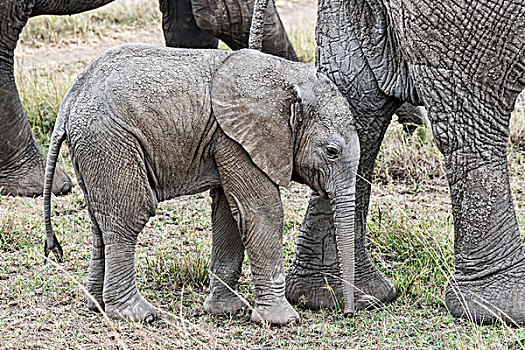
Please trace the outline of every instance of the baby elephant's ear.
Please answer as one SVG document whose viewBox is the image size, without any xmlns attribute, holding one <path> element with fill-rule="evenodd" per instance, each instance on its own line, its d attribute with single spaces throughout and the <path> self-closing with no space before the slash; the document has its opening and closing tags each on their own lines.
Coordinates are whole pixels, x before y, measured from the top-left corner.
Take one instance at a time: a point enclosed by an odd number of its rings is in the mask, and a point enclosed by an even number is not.
<svg viewBox="0 0 525 350">
<path fill-rule="evenodd" d="M 213 113 L 221 128 L 227 136 L 239 143 L 250 156 L 253 162 L 277 184 L 285 187 L 291 180 L 293 165 L 293 147 L 294 137 L 290 123 L 291 108 L 296 100 L 293 88 L 287 77 L 298 73 L 293 63 L 252 50 L 242 50 L 233 54 L 226 59 L 216 72 L 212 80 L 211 96 Z"/>
</svg>

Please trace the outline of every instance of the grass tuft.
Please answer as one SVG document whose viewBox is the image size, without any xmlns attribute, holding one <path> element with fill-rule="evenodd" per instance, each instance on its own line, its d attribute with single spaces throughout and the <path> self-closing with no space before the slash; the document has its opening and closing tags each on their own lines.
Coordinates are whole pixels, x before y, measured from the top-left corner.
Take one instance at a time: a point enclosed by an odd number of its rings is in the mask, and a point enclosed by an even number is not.
<svg viewBox="0 0 525 350">
<path fill-rule="evenodd" d="M 163 250 L 156 253 L 155 256 L 146 258 L 147 275 L 153 280 L 155 289 L 160 289 L 167 286 L 174 288 L 179 288 L 185 286 L 190 286 L 203 289 L 208 286 L 209 280 L 208 276 L 209 252 L 206 248 L 200 245 L 193 247 L 190 250 L 186 247 L 174 255 L 173 249 L 170 251 Z M 176 259 L 172 258 L 176 255 Z"/>
<path fill-rule="evenodd" d="M 411 184 L 420 184 L 436 182 L 442 182 L 445 178 L 445 174 L 441 155 L 435 144 L 430 126 L 419 126 L 414 133 L 410 135 L 403 131 L 402 125 L 393 122 L 388 129 L 378 157 L 376 160 L 376 166 L 374 178 L 374 182 L 380 181 L 385 184 L 396 182 Z"/>
<path fill-rule="evenodd" d="M 297 55 L 301 61 L 307 63 L 311 64 L 315 64 L 315 37 L 313 31 L 309 31 L 302 29 L 298 29 L 288 32 L 289 38 L 295 50 Z"/>
<path fill-rule="evenodd" d="M 49 144 L 54 125 L 59 108 L 63 98 L 69 87 L 76 77 L 76 70 L 71 70 L 67 69 L 61 71 L 50 68 L 40 68 L 34 67 L 27 73 L 21 70 L 16 78 L 20 97 L 33 132 L 39 143 L 45 145 Z"/>
<path fill-rule="evenodd" d="M 0 219 L 0 250 L 6 252 L 11 252 L 15 250 L 15 246 L 17 242 L 17 227 L 14 223 L 12 218 L 8 217 L 4 217 Z"/>
<path fill-rule="evenodd" d="M 382 205 L 373 206 L 369 214 L 370 218 L 367 225 L 369 234 L 368 245 L 374 258 L 394 282 L 400 298 L 408 297 L 417 299 L 417 303 L 439 303 L 443 299 L 442 291 L 453 268 L 453 235 L 451 214 L 444 203 L 434 203 L 434 198 L 446 198 L 446 191 L 428 193 L 430 189 L 423 191 L 408 188 L 402 196 L 406 201 L 412 196 L 419 196 L 419 205 L 429 206 L 424 210 L 419 210 L 411 205 L 403 205 L 390 195 L 385 196 Z M 428 212 L 434 208 L 440 214 L 432 214 Z"/>
</svg>

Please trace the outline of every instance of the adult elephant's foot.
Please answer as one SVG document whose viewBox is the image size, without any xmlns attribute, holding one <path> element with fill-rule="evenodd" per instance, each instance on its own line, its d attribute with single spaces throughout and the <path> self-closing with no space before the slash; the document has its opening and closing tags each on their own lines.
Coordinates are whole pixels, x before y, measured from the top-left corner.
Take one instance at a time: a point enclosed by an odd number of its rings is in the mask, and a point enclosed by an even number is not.
<svg viewBox="0 0 525 350">
<path fill-rule="evenodd" d="M 490 323 L 500 321 L 511 323 L 525 324 L 525 250 L 513 204 L 508 176 L 507 161 L 505 154 L 506 137 L 501 136 L 502 151 L 500 157 L 490 156 L 491 163 L 482 159 L 472 159 L 464 156 L 465 150 L 458 151 L 461 157 L 444 157 L 455 162 L 447 164 L 454 219 L 454 256 L 455 270 L 449 281 L 445 298 L 446 305 L 454 316 L 469 319 L 478 323 Z M 456 162 L 468 160 L 469 166 Z"/>
<path fill-rule="evenodd" d="M 310 201 L 305 220 L 301 228 L 297 242 L 297 248 L 295 260 L 287 273 L 286 282 L 286 297 L 293 303 L 305 304 L 310 308 L 332 308 L 343 300 L 339 268 L 339 262 L 336 249 L 335 234 L 332 217 L 332 211 L 330 202 L 314 194 Z M 355 289 L 355 302 L 358 309 L 367 308 L 392 301 L 396 296 L 395 288 L 389 280 L 373 265 L 366 251 L 364 225 L 356 226 Z"/>
<path fill-rule="evenodd" d="M 450 277 L 447 288 L 445 300 L 447 307 L 452 315 L 483 324 L 499 322 L 504 322 L 510 324 L 525 324 L 525 264 L 521 264 L 502 271 L 488 275 L 482 278 L 467 278 L 463 276 L 455 274 Z"/>
<path fill-rule="evenodd" d="M 226 292 L 221 294 L 215 293 L 210 293 L 206 299 L 203 306 L 205 313 L 220 315 L 221 314 L 231 314 L 235 313 L 249 305 L 242 297 L 236 295 L 228 290 L 227 294 Z"/>
<path fill-rule="evenodd" d="M 118 320 L 127 320 L 142 323 L 150 323 L 157 319 L 157 310 L 137 292 L 125 302 L 117 306 L 106 302 L 105 311 L 110 318 Z"/>
<path fill-rule="evenodd" d="M 44 185 L 45 163 L 44 155 L 42 153 L 35 151 L 32 153 L 38 153 L 28 157 L 26 153 L 21 151 L 15 159 L 4 160 L 0 158 L 0 193 L 4 194 L 20 196 L 26 196 L 30 197 L 42 195 Z M 64 194 L 70 192 L 73 186 L 73 181 L 70 176 L 65 173 L 62 169 L 58 168 L 55 173 L 52 191 L 55 195 Z M 28 158 L 24 161 L 21 161 L 20 158 Z"/>
<path fill-rule="evenodd" d="M 286 295 L 287 299 L 296 304 L 304 304 L 309 308 L 315 309 L 324 308 L 334 308 L 336 303 L 343 303 L 342 287 L 337 266 L 333 266 L 319 265 L 321 266 L 304 265 L 296 261 L 287 273 L 286 288 Z M 395 288 L 391 282 L 369 262 L 366 268 L 359 261 L 360 266 L 356 267 L 354 296 L 357 309 L 363 309 L 372 307 L 376 307 L 394 300 L 396 296 Z"/>
<path fill-rule="evenodd" d="M 262 303 L 258 303 L 255 307 L 252 313 L 251 320 L 257 323 L 267 322 L 273 325 L 282 325 L 295 324 L 300 322 L 300 317 L 298 314 L 286 299 L 283 297 L 278 299 Z"/>
</svg>

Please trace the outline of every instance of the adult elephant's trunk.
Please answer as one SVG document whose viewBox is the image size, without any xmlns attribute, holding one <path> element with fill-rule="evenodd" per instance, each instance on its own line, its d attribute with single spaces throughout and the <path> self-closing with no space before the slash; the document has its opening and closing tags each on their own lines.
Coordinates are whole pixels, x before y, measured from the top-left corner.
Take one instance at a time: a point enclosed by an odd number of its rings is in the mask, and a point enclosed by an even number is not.
<svg viewBox="0 0 525 350">
<path fill-rule="evenodd" d="M 27 196 L 37 196 L 42 194 L 45 161 L 44 154 L 33 135 L 30 125 L 23 109 L 17 89 L 14 76 L 14 51 L 20 35 L 33 9 L 33 1 L 3 0 L 0 3 L 0 193 Z M 52 192 L 56 194 L 69 192 L 72 186 L 72 180 L 60 169 L 57 174 Z"/>
<path fill-rule="evenodd" d="M 262 51 L 262 45 L 264 34 L 264 27 L 267 15 L 268 1 L 270 0 L 255 0 L 254 8 L 250 30 L 249 39 L 249 48 L 252 49 Z"/>
<path fill-rule="evenodd" d="M 353 181 L 348 181 L 344 184 L 340 183 L 336 185 L 334 191 L 329 192 L 329 196 L 332 207 L 334 220 L 336 243 L 339 260 L 339 264 L 342 281 L 344 306 L 344 314 L 353 314 L 355 310 L 354 299 L 355 250 L 354 244 L 355 238 L 354 223 L 355 201 L 355 177 Z"/>
<path fill-rule="evenodd" d="M 63 0 L 36 0 L 31 16 L 44 15 L 71 15 L 98 8 L 107 4 L 114 0 L 81 0 L 77 1 Z"/>
</svg>

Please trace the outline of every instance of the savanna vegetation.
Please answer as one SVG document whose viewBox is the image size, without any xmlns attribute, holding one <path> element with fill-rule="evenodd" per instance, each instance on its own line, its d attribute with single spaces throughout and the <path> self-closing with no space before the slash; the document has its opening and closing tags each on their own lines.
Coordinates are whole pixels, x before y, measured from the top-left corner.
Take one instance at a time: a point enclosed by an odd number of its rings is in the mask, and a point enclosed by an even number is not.
<svg viewBox="0 0 525 350">
<path fill-rule="evenodd" d="M 82 194 L 77 185 L 70 195 L 54 198 L 53 224 L 65 251 L 65 261 L 60 265 L 43 260 L 44 225 L 42 211 L 42 198 L 17 198 L 0 195 L 0 348 L 110 348 L 207 348 L 273 349 L 278 348 L 460 348 L 523 348 L 525 343 L 525 329 L 503 325 L 480 326 L 450 317 L 443 302 L 446 280 L 453 267 L 453 224 L 444 169 L 429 126 L 419 127 L 413 135 L 406 135 L 400 126 L 392 123 L 377 162 L 368 222 L 369 235 L 368 246 L 375 264 L 394 282 L 399 295 L 396 301 L 377 310 L 360 311 L 353 317 L 344 317 L 339 310 L 312 311 L 298 307 L 303 322 L 297 326 L 281 328 L 255 325 L 249 321 L 249 313 L 219 317 L 204 314 L 201 307 L 207 292 L 208 266 L 211 238 L 210 199 L 206 193 L 160 203 L 157 213 L 139 237 L 136 257 L 137 279 L 142 294 L 161 311 L 161 319 L 150 325 L 111 321 L 102 315 L 88 311 L 84 306 L 86 297 L 82 282 L 86 279 L 91 249 L 90 225 Z M 17 81 L 25 109 L 38 140 L 45 148 L 48 143 L 61 100 L 76 75 L 104 48 L 119 43 L 138 40 L 162 43 L 158 2 L 142 0 L 120 0 L 104 8 L 81 15 L 32 19 L 21 36 L 21 44 L 17 52 Z M 525 104 L 521 98 L 512 117 L 509 158 L 512 188 L 521 232 L 525 233 Z M 294 184 L 281 190 L 285 211 L 284 247 L 287 266 L 294 258 L 295 240 L 308 202 L 309 190 L 301 185 Z M 300 56 L 311 63 L 315 53 L 312 19 L 305 18 L 305 26 L 290 32 L 290 37 Z M 239 292 L 253 304 L 249 267 L 246 260 Z M 296 15 L 289 9 L 305 7 L 303 1 L 277 0 L 278 6 L 283 6 L 283 21 Z M 73 175 L 66 147 L 63 147 L 60 165 Z"/>
</svg>

